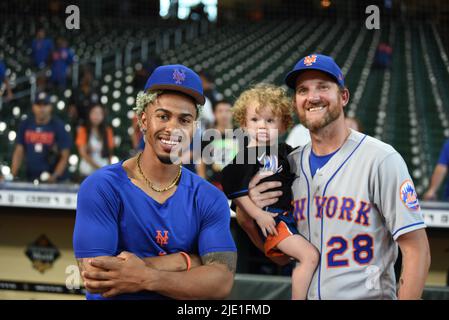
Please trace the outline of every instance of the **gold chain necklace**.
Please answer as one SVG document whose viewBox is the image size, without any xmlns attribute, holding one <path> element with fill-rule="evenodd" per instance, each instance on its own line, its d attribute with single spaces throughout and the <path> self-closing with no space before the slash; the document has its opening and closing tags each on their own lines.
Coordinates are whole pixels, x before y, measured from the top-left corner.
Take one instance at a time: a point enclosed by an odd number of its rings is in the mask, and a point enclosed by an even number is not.
<svg viewBox="0 0 449 320">
<path fill-rule="evenodd" d="M 139 172 L 142 176 L 149 187 L 153 190 L 160 193 L 171 189 L 172 188 L 177 184 L 180 178 L 181 174 L 182 165 L 179 165 L 179 171 L 176 177 L 170 185 L 164 188 L 158 188 L 154 186 L 152 182 L 148 179 L 147 179 L 142 170 L 140 164 L 140 160 L 142 153 L 142 152 L 138 154 L 137 163 Z"/>
</svg>

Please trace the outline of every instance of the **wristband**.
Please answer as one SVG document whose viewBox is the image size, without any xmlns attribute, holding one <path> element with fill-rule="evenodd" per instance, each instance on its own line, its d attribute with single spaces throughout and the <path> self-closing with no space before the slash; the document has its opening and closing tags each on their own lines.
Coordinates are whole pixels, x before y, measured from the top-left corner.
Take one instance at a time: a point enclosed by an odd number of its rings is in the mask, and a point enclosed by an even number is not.
<svg viewBox="0 0 449 320">
<path fill-rule="evenodd" d="M 186 260 L 187 266 L 187 270 L 185 271 L 189 271 L 191 267 L 191 261 L 190 256 L 186 253 L 182 251 L 180 252 L 179 252 Z"/>
</svg>

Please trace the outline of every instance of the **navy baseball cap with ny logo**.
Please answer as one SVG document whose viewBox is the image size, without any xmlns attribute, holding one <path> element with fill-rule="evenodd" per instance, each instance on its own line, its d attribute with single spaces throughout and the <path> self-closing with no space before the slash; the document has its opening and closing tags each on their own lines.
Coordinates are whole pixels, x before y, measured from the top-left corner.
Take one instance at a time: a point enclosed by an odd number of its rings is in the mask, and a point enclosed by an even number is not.
<svg viewBox="0 0 449 320">
<path fill-rule="evenodd" d="M 201 79 L 197 73 L 185 66 L 177 64 L 178 65 L 168 65 L 160 66 L 154 70 L 148 79 L 143 91 L 152 90 L 169 90 L 181 92 L 193 98 L 198 104 L 203 105 L 205 101 Z"/>
<path fill-rule="evenodd" d="M 332 57 L 324 55 L 318 54 L 312 54 L 302 58 L 299 62 L 297 62 L 292 71 L 286 75 L 285 82 L 289 88 L 296 89 L 296 80 L 300 73 L 309 70 L 316 70 L 321 71 L 327 74 L 333 78 L 340 87 L 344 87 L 344 80 L 342 72 L 340 68 L 336 63 Z"/>
</svg>

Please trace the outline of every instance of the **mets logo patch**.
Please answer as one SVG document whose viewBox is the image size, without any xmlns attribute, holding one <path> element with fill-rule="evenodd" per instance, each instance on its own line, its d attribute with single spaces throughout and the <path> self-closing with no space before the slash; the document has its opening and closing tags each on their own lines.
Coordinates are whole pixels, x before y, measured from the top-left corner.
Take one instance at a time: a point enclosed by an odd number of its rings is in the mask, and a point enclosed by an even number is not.
<svg viewBox="0 0 449 320">
<path fill-rule="evenodd" d="M 317 56 L 315 55 L 310 55 L 304 58 L 304 65 L 309 66 L 311 66 L 314 62 L 315 64 L 316 60 Z"/>
<path fill-rule="evenodd" d="M 416 210 L 420 209 L 419 200 L 418 202 L 418 197 L 413 184 L 411 180 L 407 180 L 402 183 L 402 184 L 400 188 L 400 196 L 401 200 L 408 209 L 412 210 Z"/>
<path fill-rule="evenodd" d="M 185 81 L 186 76 L 183 70 L 175 69 L 173 73 L 173 80 L 175 80 L 176 84 L 183 84 L 181 83 Z"/>
</svg>

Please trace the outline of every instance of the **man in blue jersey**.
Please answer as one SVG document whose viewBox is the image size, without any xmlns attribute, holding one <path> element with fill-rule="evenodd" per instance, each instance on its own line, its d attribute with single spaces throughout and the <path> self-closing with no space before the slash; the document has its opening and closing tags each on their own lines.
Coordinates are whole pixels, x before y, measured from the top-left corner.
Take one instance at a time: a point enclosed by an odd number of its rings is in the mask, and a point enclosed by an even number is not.
<svg viewBox="0 0 449 320">
<path fill-rule="evenodd" d="M 49 57 L 53 49 L 53 42 L 50 38 L 46 38 L 45 30 L 43 28 L 39 28 L 36 33 L 36 37 L 32 42 L 31 49 L 32 49 L 31 53 L 34 64 L 38 69 L 44 69 L 48 64 Z"/>
<path fill-rule="evenodd" d="M 199 76 L 187 67 L 180 65 L 165 65 L 157 68 L 148 79 L 143 93 L 138 94 L 135 110 L 145 139 L 145 149 L 135 157 L 98 170 L 84 181 L 79 190 L 73 242 L 75 254 L 81 268 L 88 299 L 114 298 L 119 299 L 223 299 L 228 296 L 232 287 L 236 264 L 236 248 L 230 232 L 230 210 L 225 196 L 215 187 L 178 164 L 180 150 L 188 147 L 192 138 L 199 107 L 205 101 Z"/>
<path fill-rule="evenodd" d="M 446 176 L 448 170 L 449 162 L 449 140 L 446 140 L 440 152 L 439 158 L 432 175 L 429 188 L 423 196 L 424 200 L 428 200 L 428 201 L 437 199 L 437 192 L 444 180 Z M 445 185 L 444 189 L 443 198 L 442 200 L 447 201 L 449 200 L 449 179 Z"/>
</svg>

